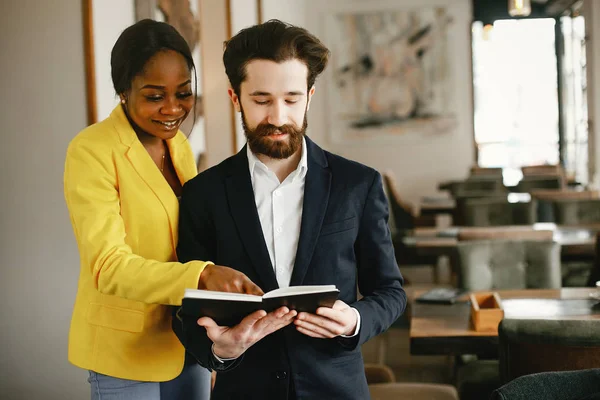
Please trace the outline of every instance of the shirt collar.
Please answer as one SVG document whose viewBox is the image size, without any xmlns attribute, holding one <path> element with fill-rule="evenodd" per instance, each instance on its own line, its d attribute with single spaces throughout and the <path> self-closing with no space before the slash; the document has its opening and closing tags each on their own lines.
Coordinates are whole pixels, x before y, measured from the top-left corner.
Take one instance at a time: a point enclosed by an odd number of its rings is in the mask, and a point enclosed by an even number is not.
<svg viewBox="0 0 600 400">
<path fill-rule="evenodd" d="M 298 165 L 296 169 L 292 174 L 294 174 L 293 181 L 304 178 L 306 175 L 308 167 L 307 158 L 307 149 L 306 140 L 303 136 L 302 141 L 301 158 Z M 250 146 L 246 144 L 246 149 L 249 167 L 250 175 L 253 176 L 255 168 L 258 166 L 267 172 L 269 170 L 267 166 L 259 160 L 257 156 L 250 150 Z"/>
</svg>

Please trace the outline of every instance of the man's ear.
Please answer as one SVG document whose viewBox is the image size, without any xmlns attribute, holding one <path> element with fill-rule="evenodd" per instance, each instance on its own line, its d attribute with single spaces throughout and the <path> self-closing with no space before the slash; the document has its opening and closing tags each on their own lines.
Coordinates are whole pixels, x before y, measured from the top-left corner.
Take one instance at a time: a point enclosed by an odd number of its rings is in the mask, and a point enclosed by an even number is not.
<svg viewBox="0 0 600 400">
<path fill-rule="evenodd" d="M 237 113 L 241 111 L 240 103 L 240 100 L 238 96 L 233 89 L 233 88 L 230 87 L 228 90 L 228 94 Z"/>
<path fill-rule="evenodd" d="M 309 110 L 310 106 L 311 99 L 315 92 L 315 86 L 313 85 L 309 91 L 308 93 L 307 110 Z"/>
</svg>

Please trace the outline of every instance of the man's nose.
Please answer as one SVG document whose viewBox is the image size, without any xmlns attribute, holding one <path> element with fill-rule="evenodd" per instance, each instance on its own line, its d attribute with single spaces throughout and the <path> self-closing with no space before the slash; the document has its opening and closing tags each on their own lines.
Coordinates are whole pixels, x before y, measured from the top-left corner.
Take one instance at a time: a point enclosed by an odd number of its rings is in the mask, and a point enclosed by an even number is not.
<svg viewBox="0 0 600 400">
<path fill-rule="evenodd" d="M 286 111 L 284 106 L 278 103 L 274 103 L 269 111 L 269 115 L 268 120 L 269 124 L 279 127 L 286 124 Z"/>
</svg>

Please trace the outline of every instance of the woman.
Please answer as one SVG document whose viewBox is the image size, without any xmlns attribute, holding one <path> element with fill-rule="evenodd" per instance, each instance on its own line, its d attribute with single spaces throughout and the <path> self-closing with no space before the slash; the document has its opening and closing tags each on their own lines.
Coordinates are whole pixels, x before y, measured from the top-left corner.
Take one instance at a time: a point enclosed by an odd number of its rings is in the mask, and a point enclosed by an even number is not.
<svg viewBox="0 0 600 400">
<path fill-rule="evenodd" d="M 71 143 L 67 151 L 64 180 L 66 200 L 80 253 L 81 268 L 69 339 L 69 360 L 77 366 L 89 370 L 92 399 L 145 399 L 208 399 L 210 373 L 194 362 L 184 361 L 186 353 L 171 329 L 171 306 L 180 304 L 185 288 L 195 288 L 263 294 L 245 275 L 232 269 L 199 260 L 183 264 L 175 261 L 178 223 L 178 197 L 185 182 L 196 175 L 196 167 L 187 139 L 178 129 L 194 106 L 191 73 L 195 71 L 191 53 L 184 39 L 168 24 L 145 19 L 126 29 L 117 40 L 111 55 L 112 81 L 121 101 L 107 119 L 85 129 Z"/>
</svg>

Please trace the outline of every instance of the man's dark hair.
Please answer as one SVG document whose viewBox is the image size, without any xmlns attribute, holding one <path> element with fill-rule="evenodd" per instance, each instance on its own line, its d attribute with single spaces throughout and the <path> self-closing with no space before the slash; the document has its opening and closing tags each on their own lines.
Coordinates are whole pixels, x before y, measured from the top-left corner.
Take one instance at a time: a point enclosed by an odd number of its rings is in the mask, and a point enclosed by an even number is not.
<svg viewBox="0 0 600 400">
<path fill-rule="evenodd" d="M 231 85 L 235 93 L 239 96 L 241 83 L 246 79 L 246 67 L 249 62 L 259 59 L 273 61 L 279 63 L 294 59 L 302 61 L 308 67 L 307 92 L 314 84 L 316 79 L 323 71 L 327 64 L 330 52 L 321 41 L 305 29 L 274 19 L 261 24 L 246 28 L 242 30 L 224 44 L 223 62 Z"/>
<path fill-rule="evenodd" d="M 190 48 L 185 40 L 174 27 L 169 24 L 148 19 L 144 19 L 130 26 L 123 31 L 116 42 L 111 53 L 111 76 L 116 93 L 120 95 L 130 89 L 133 79 L 141 73 L 149 59 L 161 51 L 172 50 L 182 55 L 185 59 L 190 70 L 196 71 Z"/>
</svg>

